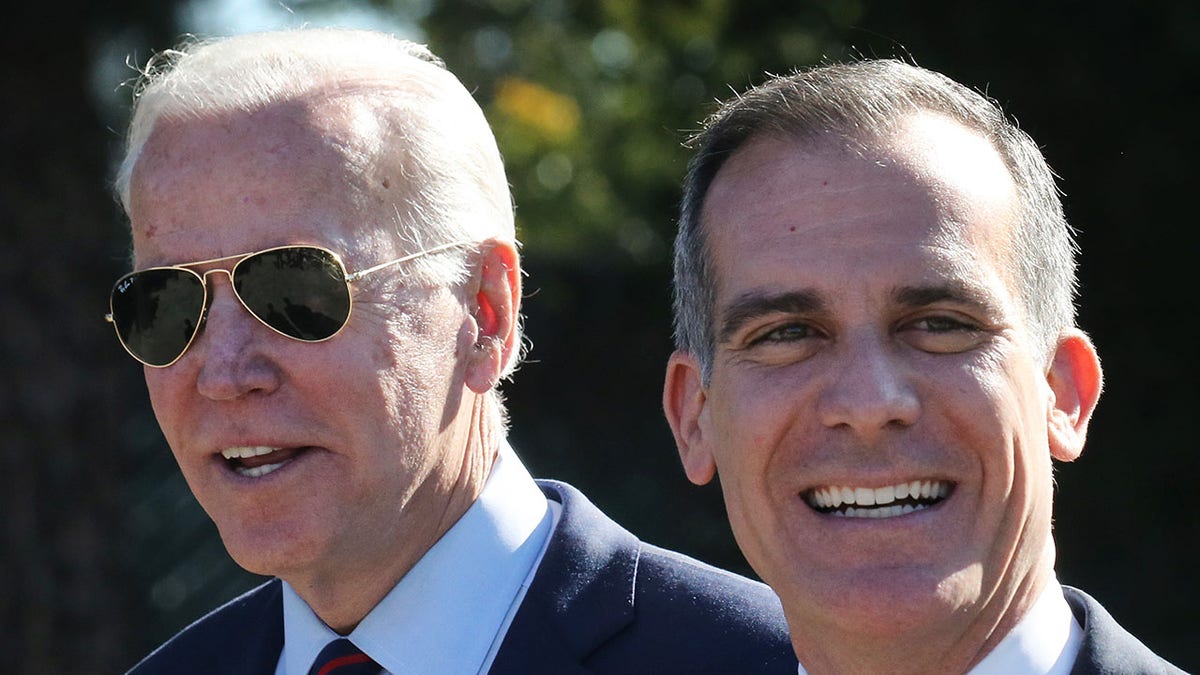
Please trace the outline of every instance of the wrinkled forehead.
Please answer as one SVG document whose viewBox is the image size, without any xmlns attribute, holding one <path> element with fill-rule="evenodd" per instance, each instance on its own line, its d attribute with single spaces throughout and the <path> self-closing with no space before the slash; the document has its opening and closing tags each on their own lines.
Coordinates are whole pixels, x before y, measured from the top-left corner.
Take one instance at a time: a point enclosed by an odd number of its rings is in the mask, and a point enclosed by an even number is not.
<svg viewBox="0 0 1200 675">
<path fill-rule="evenodd" d="M 141 152 L 132 174 L 133 188 L 152 189 L 156 176 L 171 172 L 192 170 L 200 174 L 229 159 L 258 162 L 266 170 L 278 167 L 293 170 L 308 166 L 323 170 L 366 156 L 376 123 L 363 107 L 345 99 L 297 99 L 278 102 L 257 110 L 204 113 L 159 119 Z"/>
<path fill-rule="evenodd" d="M 362 210 L 370 203 L 368 186 L 373 152 L 369 136 L 371 121 L 349 106 L 287 100 L 249 113 L 243 111 L 160 120 L 143 149 L 131 177 L 129 212 L 136 260 L 206 258 L 240 252 L 231 237 L 260 233 L 263 241 L 241 243 L 246 250 L 290 243 L 285 227 L 325 226 L 330 238 L 317 243 L 333 244 L 349 232 L 347 224 L 367 221 Z"/>
</svg>

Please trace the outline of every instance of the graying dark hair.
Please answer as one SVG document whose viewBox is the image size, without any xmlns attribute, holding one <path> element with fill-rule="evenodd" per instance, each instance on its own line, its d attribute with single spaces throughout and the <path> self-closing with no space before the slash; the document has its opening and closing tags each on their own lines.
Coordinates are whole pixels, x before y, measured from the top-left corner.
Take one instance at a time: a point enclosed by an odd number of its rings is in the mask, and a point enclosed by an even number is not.
<svg viewBox="0 0 1200 675">
<path fill-rule="evenodd" d="M 826 65 L 773 78 L 722 104 L 688 143 L 695 150 L 685 178 L 674 258 L 674 329 L 676 349 L 692 354 L 700 362 L 704 383 L 709 382 L 715 350 L 715 307 L 716 283 L 701 216 L 708 190 L 723 164 L 752 137 L 774 134 L 814 143 L 832 137 L 852 144 L 881 139 L 914 114 L 925 111 L 946 115 L 990 140 L 1007 167 L 1016 185 L 1020 211 L 1011 252 L 1019 297 L 1044 362 L 1050 356 L 1061 332 L 1075 323 L 1076 268 L 1074 236 L 1065 219 L 1054 176 L 1036 143 L 993 101 L 943 75 L 896 60 L 884 59 Z"/>
</svg>

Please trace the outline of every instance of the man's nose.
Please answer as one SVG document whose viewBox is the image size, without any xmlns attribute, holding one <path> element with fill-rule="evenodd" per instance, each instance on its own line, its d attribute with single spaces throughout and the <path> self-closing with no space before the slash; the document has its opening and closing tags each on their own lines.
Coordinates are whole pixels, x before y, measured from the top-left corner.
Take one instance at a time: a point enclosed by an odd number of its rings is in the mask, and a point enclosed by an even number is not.
<svg viewBox="0 0 1200 675">
<path fill-rule="evenodd" d="M 912 374 L 898 350 L 886 338 L 865 332 L 850 336 L 837 347 L 837 359 L 828 376 L 826 384 L 818 399 L 818 415 L 822 424 L 830 428 L 844 428 L 869 438 L 889 430 L 910 426 L 918 419 L 921 410 L 919 397 L 912 381 Z"/>
<path fill-rule="evenodd" d="M 268 344 L 276 335 L 249 313 L 234 294 L 228 274 L 210 273 L 207 278 L 209 301 L 204 325 L 189 351 L 195 352 L 192 357 L 198 360 L 197 387 L 200 395 L 213 400 L 232 400 L 254 393 L 268 393 L 278 388 L 281 380 L 280 370 L 267 349 Z"/>
</svg>

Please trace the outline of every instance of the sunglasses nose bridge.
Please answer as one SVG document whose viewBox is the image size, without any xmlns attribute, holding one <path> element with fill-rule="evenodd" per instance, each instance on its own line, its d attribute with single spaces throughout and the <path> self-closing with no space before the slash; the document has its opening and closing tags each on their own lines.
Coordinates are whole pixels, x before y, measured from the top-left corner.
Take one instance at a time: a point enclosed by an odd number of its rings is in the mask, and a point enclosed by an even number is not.
<svg viewBox="0 0 1200 675">
<path fill-rule="evenodd" d="M 211 305 L 214 299 L 214 291 L 215 285 L 210 283 L 209 276 L 215 274 L 223 274 L 226 278 L 230 289 L 236 297 L 237 293 L 232 279 L 233 273 L 232 269 L 218 268 L 214 268 L 203 271 L 201 275 L 205 292 L 205 309 L 207 310 Z"/>
<path fill-rule="evenodd" d="M 205 294 L 205 303 L 196 340 L 207 340 L 205 349 L 226 355 L 217 361 L 228 361 L 231 355 L 245 349 L 252 340 L 253 326 L 263 324 L 262 320 L 247 306 L 245 301 L 238 292 L 233 281 L 237 268 L 230 269 L 214 268 L 199 273 L 203 281 Z M 209 277 L 215 274 L 224 275 L 228 283 L 214 283 Z M 232 294 L 232 298 L 218 299 L 225 291 L 217 291 L 218 287 L 225 287 Z"/>
<path fill-rule="evenodd" d="M 243 299 L 238 293 L 233 282 L 234 269 L 218 268 L 212 268 L 201 273 L 205 294 L 205 303 L 200 322 L 203 329 L 209 313 L 215 301 L 215 289 L 217 285 L 209 282 L 209 276 L 215 274 L 224 274 L 228 283 L 228 287 L 241 309 L 249 311 Z M 250 312 L 251 316 L 255 314 Z"/>
<path fill-rule="evenodd" d="M 223 268 L 214 268 L 203 271 L 201 275 L 207 287 L 209 276 L 216 273 L 224 274 L 228 280 L 232 283 L 232 270 Z"/>
</svg>

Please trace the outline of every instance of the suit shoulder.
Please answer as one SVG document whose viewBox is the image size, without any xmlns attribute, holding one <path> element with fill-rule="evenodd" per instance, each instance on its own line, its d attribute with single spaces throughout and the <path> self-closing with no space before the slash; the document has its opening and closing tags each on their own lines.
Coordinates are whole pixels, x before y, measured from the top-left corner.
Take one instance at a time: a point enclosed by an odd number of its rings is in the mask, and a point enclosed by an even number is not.
<svg viewBox="0 0 1200 675">
<path fill-rule="evenodd" d="M 682 603 L 690 612 L 707 605 L 724 614 L 736 613 L 728 618 L 780 630 L 786 636 L 786 626 L 780 601 L 776 594 L 765 584 L 713 566 L 677 552 L 642 543 L 638 567 L 639 599 L 672 604 Z"/>
<path fill-rule="evenodd" d="M 564 658 L 556 663 L 580 663 L 591 673 L 712 675 L 742 672 L 796 674 L 796 663 L 780 601 L 769 587 L 681 554 L 644 543 L 603 514 L 581 492 L 566 484 L 553 481 L 537 481 L 547 496 L 563 505 L 561 516 L 534 581 L 505 643 L 520 647 L 499 656 L 559 649 Z M 574 672 L 567 670 L 530 670 L 530 660 L 514 659 L 493 672 Z"/>
<path fill-rule="evenodd" d="M 654 645 L 653 649 L 640 648 L 635 667 L 627 661 L 625 667 L 635 670 L 611 672 L 700 673 L 721 673 L 742 672 L 795 674 L 796 662 L 780 601 L 774 592 L 766 585 L 669 550 L 642 544 L 638 561 L 634 593 L 637 619 L 610 647 L 617 647 L 620 643 Z"/>
<path fill-rule="evenodd" d="M 1184 671 L 1171 664 L 1154 653 L 1138 639 L 1122 627 L 1099 602 L 1083 591 L 1067 586 L 1063 586 L 1064 595 L 1076 619 L 1084 631 L 1083 641 L 1071 675 L 1109 674 L 1114 675 L 1128 674 L 1151 675 L 1184 675 Z"/>
<path fill-rule="evenodd" d="M 283 643 L 281 582 L 273 579 L 228 602 L 189 625 L 146 657 L 129 671 L 129 675 L 136 675 L 232 672 L 244 668 L 255 659 L 270 661 L 272 670 Z"/>
</svg>

